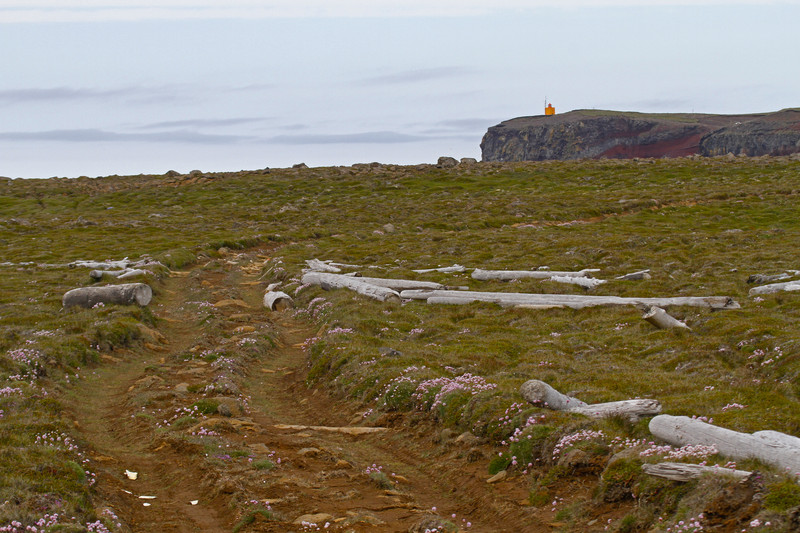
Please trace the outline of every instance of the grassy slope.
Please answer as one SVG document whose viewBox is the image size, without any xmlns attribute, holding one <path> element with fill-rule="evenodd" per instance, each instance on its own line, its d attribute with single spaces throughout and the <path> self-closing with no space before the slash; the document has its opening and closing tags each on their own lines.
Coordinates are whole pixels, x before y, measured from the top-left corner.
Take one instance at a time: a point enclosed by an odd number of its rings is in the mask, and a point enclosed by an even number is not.
<svg viewBox="0 0 800 533">
<path fill-rule="evenodd" d="M 431 307 L 415 302 L 391 308 L 344 293 L 305 288 L 298 293 L 299 304 L 319 308 L 318 296 L 334 304 L 309 316 L 327 325 L 353 328 L 353 333 L 325 335 L 311 347 L 313 379 L 326 380 L 342 394 L 356 397 L 377 410 L 429 407 L 430 399 L 416 400 L 396 379 L 404 373 L 414 385 L 421 380 L 470 372 L 498 385 L 498 389 L 471 397 L 457 395 L 433 413 L 442 423 L 501 440 L 514 428 L 497 421 L 518 397 L 515 390 L 527 379 L 538 378 L 590 402 L 649 396 L 661 400 L 667 413 L 713 417 L 717 424 L 746 432 L 768 428 L 800 436 L 799 296 L 785 293 L 755 301 L 747 296 L 746 276 L 798 268 L 794 252 L 798 241 L 797 197 L 800 192 L 800 163 L 783 159 L 707 160 L 485 164 L 453 170 L 402 167 L 278 170 L 268 174 L 235 174 L 198 181 L 152 177 L 0 182 L 0 241 L 3 261 L 49 263 L 151 254 L 174 265 L 221 246 L 247 245 L 268 238 L 286 241 L 279 254 L 290 277 L 298 273 L 304 260 L 312 257 L 382 267 L 378 275 L 432 279 L 482 290 L 581 293 L 579 289 L 550 282 L 478 283 L 465 276 L 412 274 L 409 269 L 461 263 L 471 267 L 523 269 L 546 265 L 555 270 L 601 268 L 600 277 L 612 280 L 594 292 L 626 296 L 730 295 L 743 306 L 740 310 L 713 313 L 691 308 L 675 309 L 673 314 L 689 323 L 694 333 L 656 331 L 632 309 L 521 311 L 488 306 Z M 21 387 L 23 394 L 0 397 L 0 443 L 4 454 L 24 454 L 43 431 L 65 431 L 55 402 L 36 401 L 42 384 L 56 392 L 69 384 L 61 377 L 97 359 L 97 344 L 137 343 L 134 322 L 150 320 L 145 310 L 60 311 L 60 297 L 67 289 L 87 283 L 86 271 L 17 265 L 0 267 L 0 386 Z M 5 469 L 2 475 L 41 492 L 71 491 L 73 509 L 85 511 L 89 488 L 79 474 L 60 476 L 73 485 L 41 489 L 33 473 Z M 27 345 L 42 353 L 49 375 L 22 383 L 9 377 L 30 368 L 7 357 L 10 351 Z M 615 276 L 650 267 L 654 279 L 640 282 L 612 281 Z M 587 427 L 581 418 L 549 414 L 551 427 Z M 646 437 L 646 425 L 605 428 L 608 432 Z M 379 357 L 386 346 L 402 352 L 400 357 Z M 37 405 L 35 419 L 20 414 L 30 403 Z M 734 402 L 747 408 L 722 410 Z M 56 337 L 35 334 L 41 331 L 56 331 Z M 63 470 L 63 462 L 54 461 L 52 469 Z M 520 417 L 539 410 L 524 408 Z"/>
</svg>

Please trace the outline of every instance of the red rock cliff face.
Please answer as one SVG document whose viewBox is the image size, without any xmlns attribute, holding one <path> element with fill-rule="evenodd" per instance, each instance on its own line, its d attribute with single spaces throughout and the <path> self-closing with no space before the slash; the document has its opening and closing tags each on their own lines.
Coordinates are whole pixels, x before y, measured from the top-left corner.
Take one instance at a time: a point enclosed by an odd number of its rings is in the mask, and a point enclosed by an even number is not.
<svg viewBox="0 0 800 533">
<path fill-rule="evenodd" d="M 745 115 L 668 114 L 649 114 L 588 110 L 576 111 L 553 116 L 523 117 L 506 121 L 489 129 L 481 143 L 483 161 L 529 161 L 557 159 L 561 160 L 591 158 L 678 157 L 696 154 L 711 156 L 729 153 L 751 155 L 783 155 L 800 151 L 800 109 L 767 114 Z"/>
</svg>

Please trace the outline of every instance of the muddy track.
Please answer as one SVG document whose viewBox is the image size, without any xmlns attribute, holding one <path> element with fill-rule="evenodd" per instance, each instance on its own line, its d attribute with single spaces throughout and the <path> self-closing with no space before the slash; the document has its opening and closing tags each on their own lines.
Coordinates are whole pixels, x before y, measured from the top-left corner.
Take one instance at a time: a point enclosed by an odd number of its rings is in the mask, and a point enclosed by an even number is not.
<svg viewBox="0 0 800 533">
<path fill-rule="evenodd" d="M 238 525 L 240 531 L 423 531 L 447 520 L 462 531 L 548 531 L 547 519 L 522 503 L 527 494 L 526 482 L 487 484 L 486 466 L 491 450 L 479 444 L 437 443 L 437 427 L 409 416 L 383 417 L 387 429 L 365 434 L 348 434 L 362 427 L 357 405 L 330 397 L 323 389 L 306 386 L 307 357 L 302 348 L 303 341 L 317 333 L 311 325 L 292 318 L 291 312 L 269 313 L 259 305 L 264 285 L 257 280 L 258 250 L 203 266 L 165 280 L 151 309 L 159 319 L 157 330 L 143 329 L 143 348 L 103 354 L 104 364 L 90 371 L 70 396 L 68 412 L 91 451 L 100 507 L 113 509 L 128 530 L 138 532 L 230 532 Z M 272 332 L 276 345 L 236 367 L 220 382 L 220 365 L 201 356 L 220 347 L 248 346 L 241 340 L 265 330 Z M 191 406 L 210 398 L 221 405 L 212 413 L 190 412 Z M 199 319 L 197 301 L 202 302 L 203 320 Z M 136 479 L 129 479 L 125 472 L 136 472 Z"/>
</svg>

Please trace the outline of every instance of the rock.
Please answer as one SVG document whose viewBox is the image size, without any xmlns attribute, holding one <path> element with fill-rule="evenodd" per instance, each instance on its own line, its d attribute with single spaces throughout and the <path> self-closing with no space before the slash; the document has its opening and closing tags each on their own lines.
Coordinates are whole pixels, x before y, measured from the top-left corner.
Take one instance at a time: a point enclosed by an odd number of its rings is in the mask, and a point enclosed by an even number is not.
<svg viewBox="0 0 800 533">
<path fill-rule="evenodd" d="M 746 115 L 676 114 L 652 114 L 594 110 L 579 110 L 557 115 L 514 118 L 488 129 L 481 142 L 482 161 L 519 161 L 564 160 L 591 158 L 647 158 L 680 157 L 698 154 L 706 156 L 746 154 L 751 156 L 768 155 L 785 155 L 800 152 L 800 109 L 787 109 L 773 113 Z"/>
<path fill-rule="evenodd" d="M 322 526 L 325 522 L 329 522 L 334 519 L 333 515 L 325 513 L 317 513 L 315 514 L 305 514 L 300 516 L 293 521 L 293 525 L 301 525 L 305 522 L 306 523 L 313 523 Z"/>
<path fill-rule="evenodd" d="M 460 159 L 460 164 L 464 165 L 468 165 L 477 164 L 477 160 L 475 158 L 469 157 L 465 157 Z"/>
<path fill-rule="evenodd" d="M 321 452 L 321 450 L 317 448 L 313 447 L 309 447 L 307 448 L 303 448 L 297 451 L 298 455 L 306 457 L 306 456 L 311 457 L 317 457 Z"/>
<path fill-rule="evenodd" d="M 408 533 L 424 533 L 432 531 L 444 533 L 445 532 L 454 532 L 459 531 L 457 527 L 447 520 L 435 515 L 427 515 L 418 522 L 409 528 Z"/>
<path fill-rule="evenodd" d="M 451 440 L 455 437 L 456 432 L 449 428 L 445 428 L 439 433 L 438 438 L 438 442 L 445 443 Z"/>
<path fill-rule="evenodd" d="M 395 226 L 393 225 L 394 224 L 388 223 L 383 226 L 384 233 L 394 233 L 396 230 Z"/>
<path fill-rule="evenodd" d="M 174 388 L 175 392 L 185 393 L 189 391 L 188 390 L 189 384 L 184 382 L 185 383 L 180 383 L 175 386 Z"/>
<path fill-rule="evenodd" d="M 469 432 L 464 432 L 458 436 L 455 440 L 456 443 L 462 444 L 470 447 L 474 446 L 478 443 L 480 439 L 471 433 Z"/>
<path fill-rule="evenodd" d="M 467 461 L 471 463 L 476 462 L 482 461 L 486 459 L 486 455 L 480 448 L 474 447 L 476 448 L 471 448 L 468 452 L 466 456 Z"/>
<path fill-rule="evenodd" d="M 442 168 L 452 168 L 458 165 L 458 160 L 452 157 L 443 156 L 438 158 L 437 167 Z"/>
<path fill-rule="evenodd" d="M 294 169 L 305 169 L 310 168 L 304 163 L 297 163 L 299 164 L 295 164 L 291 167 Z"/>
<path fill-rule="evenodd" d="M 486 482 L 490 484 L 494 484 L 502 481 L 506 479 L 507 475 L 508 475 L 506 470 L 504 470 L 500 472 L 489 478 Z"/>
<path fill-rule="evenodd" d="M 397 350 L 387 347 L 383 347 L 379 349 L 380 356 L 381 355 L 387 357 L 400 357 L 404 354 L 403 353 Z"/>
</svg>

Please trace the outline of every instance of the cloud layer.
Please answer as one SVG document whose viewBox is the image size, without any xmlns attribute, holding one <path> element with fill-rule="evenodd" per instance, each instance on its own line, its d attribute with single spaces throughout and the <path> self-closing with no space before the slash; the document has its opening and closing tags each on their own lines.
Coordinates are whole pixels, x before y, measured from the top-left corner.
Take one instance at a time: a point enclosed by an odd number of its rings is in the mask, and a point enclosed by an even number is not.
<svg viewBox="0 0 800 533">
<path fill-rule="evenodd" d="M 493 0 L 490 4 L 483 0 L 339 0 L 228 0 L 222 8 L 218 0 L 0 0 L 0 23 L 77 22 L 91 22 L 198 19 L 245 19 L 287 17 L 418 17 L 474 16 L 510 10 L 523 11 L 544 7 L 570 8 L 585 7 L 643 6 L 641 0 Z M 648 0 L 647 6 L 665 5 L 684 6 L 713 5 L 782 5 L 799 4 L 799 0 Z"/>
</svg>

